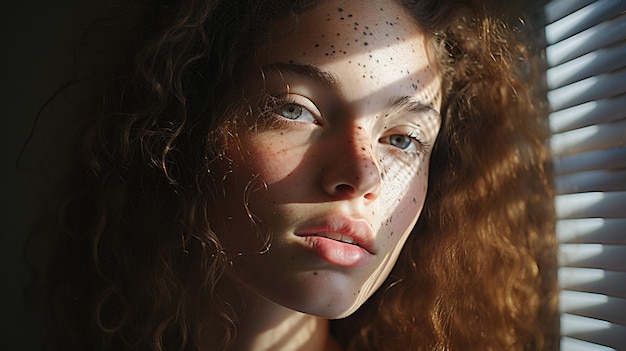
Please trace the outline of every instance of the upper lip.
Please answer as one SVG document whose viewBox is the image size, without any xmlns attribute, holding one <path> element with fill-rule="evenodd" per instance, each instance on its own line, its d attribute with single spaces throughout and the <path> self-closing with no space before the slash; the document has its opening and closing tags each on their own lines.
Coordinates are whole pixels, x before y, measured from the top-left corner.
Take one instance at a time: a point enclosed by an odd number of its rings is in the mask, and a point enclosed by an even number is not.
<svg viewBox="0 0 626 351">
<path fill-rule="evenodd" d="M 355 218 L 343 215 L 330 215 L 328 216 L 323 216 L 307 222 L 296 231 L 295 235 L 300 237 L 311 236 L 323 236 L 328 233 L 337 233 L 350 238 L 360 247 L 366 250 L 371 254 L 375 254 L 374 245 L 374 234 L 372 228 L 365 219 Z"/>
</svg>

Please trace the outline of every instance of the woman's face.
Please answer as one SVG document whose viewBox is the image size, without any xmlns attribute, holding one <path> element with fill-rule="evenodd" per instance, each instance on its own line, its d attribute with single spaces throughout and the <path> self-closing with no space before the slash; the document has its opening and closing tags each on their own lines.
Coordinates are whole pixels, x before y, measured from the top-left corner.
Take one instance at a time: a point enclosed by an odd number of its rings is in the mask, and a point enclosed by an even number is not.
<svg viewBox="0 0 626 351">
<path fill-rule="evenodd" d="M 270 43 L 258 49 L 256 57 L 243 70 L 244 100 L 251 105 L 250 113 L 237 130 L 240 140 L 229 145 L 227 155 L 229 162 L 222 162 L 224 197 L 218 201 L 210 220 L 232 263 L 228 276 L 259 296 L 288 308 L 327 318 L 340 318 L 354 312 L 386 279 L 420 213 L 426 195 L 429 157 L 440 127 L 440 75 L 428 52 L 428 41 L 408 13 L 392 0 L 364 2 L 328 0 L 308 10 L 295 21 L 291 18 L 274 24 L 270 33 Z"/>
</svg>

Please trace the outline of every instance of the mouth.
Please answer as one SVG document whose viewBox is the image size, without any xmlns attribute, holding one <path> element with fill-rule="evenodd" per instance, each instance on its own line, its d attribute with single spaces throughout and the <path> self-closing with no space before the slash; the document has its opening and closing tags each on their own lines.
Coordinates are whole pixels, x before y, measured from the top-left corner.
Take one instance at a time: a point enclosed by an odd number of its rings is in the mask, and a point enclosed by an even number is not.
<svg viewBox="0 0 626 351">
<path fill-rule="evenodd" d="M 304 224 L 300 229 L 295 232 L 296 236 L 308 238 L 316 238 L 314 237 L 329 239 L 340 244 L 344 244 L 358 247 L 370 254 L 375 256 L 374 243 L 374 234 L 368 222 L 363 219 L 356 219 L 341 215 L 331 215 L 315 219 Z"/>
<path fill-rule="evenodd" d="M 340 242 L 357 246 L 359 246 L 357 242 L 352 237 L 338 233 L 323 233 L 319 234 L 312 235 L 315 236 L 322 237 L 334 240 Z"/>
</svg>

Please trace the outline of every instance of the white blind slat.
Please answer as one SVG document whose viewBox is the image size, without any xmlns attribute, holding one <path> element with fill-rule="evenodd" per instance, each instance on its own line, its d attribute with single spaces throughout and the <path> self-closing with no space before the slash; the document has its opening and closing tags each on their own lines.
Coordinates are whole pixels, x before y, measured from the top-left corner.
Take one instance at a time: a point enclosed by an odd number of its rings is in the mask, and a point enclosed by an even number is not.
<svg viewBox="0 0 626 351">
<path fill-rule="evenodd" d="M 597 345 L 597 344 L 579 340 L 568 337 L 563 337 L 561 341 L 561 350 L 568 351 L 617 351 L 613 348 L 610 348 L 605 346 Z"/>
<path fill-rule="evenodd" d="M 622 95 L 609 98 L 605 98 L 589 102 L 551 113 L 549 117 L 550 130 L 554 133 L 559 133 L 595 124 L 607 123 L 626 118 L 626 95 Z"/>
<path fill-rule="evenodd" d="M 626 68 L 618 71 L 598 75 L 552 90 L 548 92 L 548 99 L 551 110 L 556 111 L 577 105 L 583 103 L 608 97 L 620 95 L 626 92 Z"/>
<path fill-rule="evenodd" d="M 558 275 L 561 288 L 566 290 L 601 294 L 619 298 L 626 299 L 626 272 L 618 272 L 601 269 L 585 268 L 563 267 L 559 269 Z"/>
<path fill-rule="evenodd" d="M 626 205 L 626 192 L 603 193 L 601 192 L 591 192 L 589 193 L 584 193 L 557 195 L 555 199 L 555 206 L 557 217 L 561 219 L 592 218 L 596 217 L 601 218 L 623 218 Z"/>
<path fill-rule="evenodd" d="M 626 119 L 621 121 L 599 125 L 594 125 L 566 132 L 553 135 L 550 141 L 550 148 L 554 156 L 561 156 L 604 149 L 621 148 L 626 147 Z"/>
<path fill-rule="evenodd" d="M 577 315 L 601 320 L 622 326 L 626 325 L 626 316 L 621 312 L 626 311 L 626 300 L 621 298 L 617 298 L 595 293 L 572 291 L 565 290 L 560 293 L 559 299 L 560 309 L 564 312 Z"/>
<path fill-rule="evenodd" d="M 560 266 L 565 267 L 594 268 L 616 271 L 626 271 L 626 246 L 616 245 L 588 244 L 561 244 L 559 250 L 559 256 L 558 258 Z M 625 309 L 620 311 L 626 311 Z"/>
<path fill-rule="evenodd" d="M 605 321 L 567 314 L 561 315 L 561 327 L 563 335 L 570 337 L 570 338 L 595 344 L 597 348 L 593 350 L 625 350 L 626 346 L 624 335 L 626 335 L 626 327 L 613 324 Z M 563 351 L 570 351 L 570 348 L 562 348 Z"/>
<path fill-rule="evenodd" d="M 546 71 L 546 81 L 549 89 L 553 89 L 605 72 L 614 70 L 626 66 L 626 42 L 613 47 L 600 49 L 589 53 L 575 59 L 551 68 Z M 626 0 L 623 5 L 626 7 Z"/>
<path fill-rule="evenodd" d="M 548 64 L 552 67 L 603 47 L 608 46 L 623 39 L 623 35 L 626 31 L 626 16 L 623 16 L 604 22 L 575 35 L 567 39 L 546 47 L 546 59 Z"/>
<path fill-rule="evenodd" d="M 583 192 L 599 192 L 626 191 L 626 169 L 622 169 L 618 170 L 601 170 L 582 172 L 561 176 L 556 178 L 555 183 L 556 193 L 559 194 Z"/>
<path fill-rule="evenodd" d="M 544 14 L 546 18 L 547 24 L 558 20 L 582 8 L 595 1 L 596 0 L 579 0 L 577 1 L 553 1 L 546 4 L 544 8 Z"/>
<path fill-rule="evenodd" d="M 616 148 L 614 149 L 594 151 L 566 156 L 554 159 L 553 162 L 554 171 L 556 175 L 562 175 L 575 172 L 582 172 L 601 169 L 610 170 L 622 168 L 626 168 L 626 148 Z"/>
<path fill-rule="evenodd" d="M 562 18 L 555 22 L 546 26 L 545 29 L 547 42 L 550 44 L 560 41 L 580 32 L 596 24 L 611 18 L 616 13 L 626 10 L 626 2 L 619 0 L 601 0 L 590 4 L 582 8 L 566 17 Z"/>
<path fill-rule="evenodd" d="M 626 218 L 582 218 L 580 219 L 562 219 L 557 222 L 556 227 L 556 231 L 557 239 L 562 243 L 574 243 L 578 244 L 582 243 L 601 244 L 626 245 Z"/>
</svg>

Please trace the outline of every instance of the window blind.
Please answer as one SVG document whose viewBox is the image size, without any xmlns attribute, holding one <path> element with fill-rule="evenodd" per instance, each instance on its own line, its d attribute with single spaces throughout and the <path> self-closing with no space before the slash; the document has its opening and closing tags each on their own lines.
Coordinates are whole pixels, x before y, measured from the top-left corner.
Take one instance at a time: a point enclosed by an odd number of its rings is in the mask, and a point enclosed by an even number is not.
<svg viewBox="0 0 626 351">
<path fill-rule="evenodd" d="M 556 193 L 555 205 L 558 219 L 556 233 L 559 244 L 559 278 L 560 288 L 559 303 L 561 330 L 561 351 L 591 351 L 626 350 L 626 0 L 553 0 L 544 6 L 547 72 L 546 76 L 547 94 L 550 110 L 549 122 L 552 133 L 550 144 L 554 164 Z"/>
</svg>

